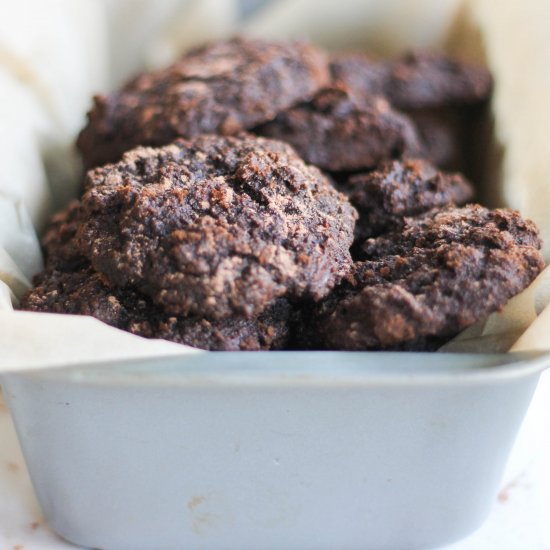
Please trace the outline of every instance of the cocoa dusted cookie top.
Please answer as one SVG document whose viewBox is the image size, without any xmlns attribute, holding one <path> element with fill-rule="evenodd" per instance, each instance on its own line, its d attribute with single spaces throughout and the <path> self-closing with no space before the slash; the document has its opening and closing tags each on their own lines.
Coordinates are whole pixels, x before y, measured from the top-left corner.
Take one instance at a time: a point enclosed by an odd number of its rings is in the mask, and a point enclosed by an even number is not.
<svg viewBox="0 0 550 550">
<path fill-rule="evenodd" d="M 421 149 L 415 127 L 407 117 L 394 111 L 386 100 L 379 96 L 367 96 L 359 98 L 344 87 L 333 86 L 322 90 L 311 101 L 291 108 L 281 113 L 272 121 L 257 128 L 256 133 L 289 142 L 305 160 L 322 168 L 333 171 L 350 171 L 370 168 L 387 159 L 399 157 L 405 154 L 419 155 Z"/>
<path fill-rule="evenodd" d="M 420 159 L 410 159 L 401 161 L 388 161 L 380 165 L 374 171 L 349 177 L 346 182 L 340 185 L 340 189 L 346 194 L 359 213 L 359 219 L 356 225 L 356 236 L 362 239 L 398 229 L 404 225 L 406 217 L 416 216 L 431 209 L 451 204 L 463 205 L 473 197 L 473 187 L 461 174 L 439 172 L 430 162 Z"/>
<path fill-rule="evenodd" d="M 141 74 L 110 96 L 98 96 L 94 98 L 94 105 L 88 116 L 89 122 L 78 138 L 78 145 L 87 168 L 119 160 L 122 153 L 139 145 L 166 145 L 178 137 L 190 138 L 205 133 L 234 134 L 274 118 L 278 112 L 296 103 L 312 97 L 329 79 L 328 62 L 325 54 L 313 46 L 303 42 L 268 42 L 255 39 L 235 38 L 228 41 L 209 44 L 190 51 L 174 64 L 164 69 Z"/>
<path fill-rule="evenodd" d="M 350 252 L 357 214 L 344 195 L 336 191 L 317 168 L 306 165 L 289 146 L 280 142 L 247 136 L 234 137 L 202 136 L 191 141 L 179 140 L 160 149 L 139 148 L 125 154 L 120 162 L 90 171 L 86 180 L 86 191 L 82 199 L 83 220 L 77 235 L 81 251 L 112 286 L 134 285 L 168 313 L 188 315 L 194 314 L 220 320 L 234 314 L 249 317 L 257 316 L 280 296 L 323 298 L 351 267 Z"/>
<path fill-rule="evenodd" d="M 114 327 L 148 338 L 160 338 L 207 350 L 260 350 L 279 349 L 286 346 L 290 336 L 290 325 L 294 310 L 284 298 L 278 300 L 257 318 L 250 319 L 238 318 L 210 321 L 197 317 L 176 317 L 166 314 L 149 299 L 130 289 L 114 289 L 108 286 L 103 278 L 87 266 L 73 271 L 48 270 L 36 279 L 36 286 L 24 296 L 21 302 L 21 308 L 28 311 L 88 315 L 92 316 Z"/>
<path fill-rule="evenodd" d="M 334 80 L 346 86 L 357 96 L 377 94 L 384 96 L 395 108 L 405 110 L 428 109 L 473 104 L 485 101 L 489 97 L 492 90 L 492 79 L 489 71 L 482 66 L 464 62 L 441 53 L 411 52 L 392 60 L 377 60 L 363 54 L 342 54 L 333 56 L 331 60 L 331 73 Z"/>
<path fill-rule="evenodd" d="M 314 312 L 311 331 L 318 345 L 330 349 L 369 349 L 410 348 L 416 341 L 423 348 L 426 338 L 447 339 L 502 307 L 510 298 L 528 286 L 544 267 L 536 227 L 532 222 L 522 219 L 517 212 L 509 210 L 489 210 L 478 205 L 471 205 L 461 208 L 446 208 L 415 219 L 408 219 L 403 230 L 365 241 L 366 261 L 356 263 L 351 274 Z"/>
</svg>

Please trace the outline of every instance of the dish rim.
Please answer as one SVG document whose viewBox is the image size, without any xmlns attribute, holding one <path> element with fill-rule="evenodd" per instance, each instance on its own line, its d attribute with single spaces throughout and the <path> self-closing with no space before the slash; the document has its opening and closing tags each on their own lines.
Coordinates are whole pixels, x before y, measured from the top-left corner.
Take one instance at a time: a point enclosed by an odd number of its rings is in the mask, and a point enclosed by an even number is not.
<svg viewBox="0 0 550 550">
<path fill-rule="evenodd" d="M 522 352 L 493 354 L 409 352 L 381 352 L 280 351 L 276 352 L 202 352 L 160 357 L 149 357 L 108 361 L 89 362 L 37 369 L 24 369 L 0 374 L 0 382 L 11 377 L 21 377 L 46 383 L 61 382 L 73 385 L 105 387 L 144 387 L 313 387 L 378 387 L 483 384 L 512 381 L 540 374 L 550 366 L 550 352 Z"/>
</svg>

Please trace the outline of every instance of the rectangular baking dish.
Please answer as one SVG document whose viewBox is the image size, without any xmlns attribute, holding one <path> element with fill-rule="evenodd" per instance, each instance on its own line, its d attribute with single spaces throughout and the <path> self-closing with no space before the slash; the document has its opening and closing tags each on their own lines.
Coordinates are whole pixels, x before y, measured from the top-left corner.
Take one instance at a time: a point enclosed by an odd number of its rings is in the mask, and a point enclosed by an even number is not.
<svg viewBox="0 0 550 550">
<path fill-rule="evenodd" d="M 77 545 L 108 550 L 209 549 L 347 549 L 408 550 L 434 548 L 461 538 L 476 529 L 486 517 L 497 492 L 507 458 L 541 373 L 550 363 L 550 354 L 508 354 L 502 355 L 305 352 L 234 353 L 200 353 L 173 358 L 118 362 L 3 374 L 1 380 L 45 519 L 58 534 Z"/>
</svg>

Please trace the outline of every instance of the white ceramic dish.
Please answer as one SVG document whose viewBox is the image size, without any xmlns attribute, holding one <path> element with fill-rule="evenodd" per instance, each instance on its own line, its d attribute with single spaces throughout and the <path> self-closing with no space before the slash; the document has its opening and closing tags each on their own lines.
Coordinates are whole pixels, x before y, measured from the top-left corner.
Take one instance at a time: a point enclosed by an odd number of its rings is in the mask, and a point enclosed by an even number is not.
<svg viewBox="0 0 550 550">
<path fill-rule="evenodd" d="M 48 522 L 62 536 L 79 545 L 110 550 L 205 548 L 221 549 L 324 548 L 409 550 L 436 547 L 467 535 L 484 521 L 497 492 L 506 460 L 542 370 L 550 364 L 550 357 L 542 355 L 465 355 L 377 353 L 274 353 L 209 353 L 170 359 L 124 362 L 3 375 L 1 380 L 41 506 Z"/>
</svg>

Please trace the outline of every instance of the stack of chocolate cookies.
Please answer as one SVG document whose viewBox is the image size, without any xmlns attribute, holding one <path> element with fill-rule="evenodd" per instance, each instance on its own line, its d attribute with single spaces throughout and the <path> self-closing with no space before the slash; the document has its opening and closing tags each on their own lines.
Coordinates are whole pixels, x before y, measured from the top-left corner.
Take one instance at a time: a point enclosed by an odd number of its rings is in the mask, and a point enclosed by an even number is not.
<svg viewBox="0 0 550 550">
<path fill-rule="evenodd" d="M 432 349 L 499 308 L 530 283 L 543 268 L 536 226 L 509 209 L 490 210 L 470 202 L 475 192 L 465 176 L 440 170 L 464 167 L 463 145 L 471 121 L 488 102 L 493 81 L 486 70 L 440 55 L 409 54 L 397 60 L 380 61 L 363 54 L 330 55 L 304 42 L 277 43 L 238 38 L 197 48 L 166 69 L 140 74 L 111 96 L 98 96 L 77 142 L 87 171 L 82 197 L 54 217 L 43 238 L 47 266 L 20 304 L 26 310 L 91 315 L 115 327 L 150 338 L 162 338 L 210 350 L 322 349 Z"/>
</svg>

